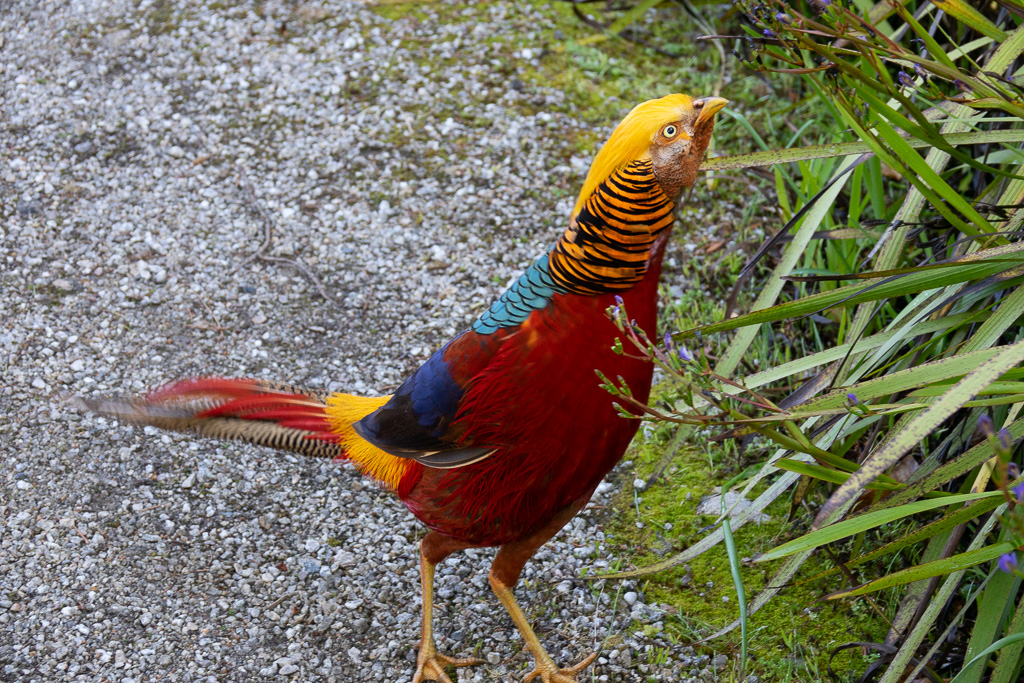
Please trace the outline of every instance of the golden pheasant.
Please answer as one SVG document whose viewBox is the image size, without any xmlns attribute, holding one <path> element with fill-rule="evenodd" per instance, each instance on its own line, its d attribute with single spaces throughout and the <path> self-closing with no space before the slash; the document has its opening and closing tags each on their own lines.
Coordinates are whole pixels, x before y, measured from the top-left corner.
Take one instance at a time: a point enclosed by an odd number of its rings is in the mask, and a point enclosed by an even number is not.
<svg viewBox="0 0 1024 683">
<path fill-rule="evenodd" d="M 499 547 L 490 569 L 489 583 L 523 636 L 536 664 L 523 681 L 569 683 L 596 658 L 596 653 L 567 668 L 558 667 L 545 650 L 512 593 L 526 561 L 585 505 L 600 481 L 622 457 L 640 422 L 620 417 L 594 373 L 625 379 L 638 400 L 647 401 L 652 378 L 651 364 L 612 351 L 618 331 L 605 312 L 620 301 L 641 328 L 653 329 L 656 323 L 657 289 L 662 259 L 682 190 L 694 184 L 724 99 L 676 94 L 639 104 L 621 122 L 594 160 L 563 234 L 474 324 L 435 352 L 393 395 L 371 398 L 315 392 L 251 379 L 198 378 L 171 383 L 134 402 L 86 400 L 89 409 L 134 422 L 225 439 L 237 439 L 314 456 L 345 458 L 393 492 L 429 530 L 421 542 L 422 633 L 414 681 L 451 681 L 444 669 L 481 663 L 478 659 L 453 659 L 436 651 L 432 619 L 434 567 L 462 548 Z"/>
</svg>

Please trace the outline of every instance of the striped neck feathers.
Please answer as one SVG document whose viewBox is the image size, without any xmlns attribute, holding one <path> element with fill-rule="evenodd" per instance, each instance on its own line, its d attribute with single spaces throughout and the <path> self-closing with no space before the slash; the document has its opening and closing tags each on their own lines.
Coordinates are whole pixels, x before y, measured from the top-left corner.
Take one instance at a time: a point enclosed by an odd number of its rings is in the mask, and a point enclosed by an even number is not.
<svg viewBox="0 0 1024 683">
<path fill-rule="evenodd" d="M 544 308 L 556 293 L 591 295 L 628 290 L 642 280 L 648 269 L 649 252 L 656 239 L 670 228 L 673 222 L 673 204 L 661 189 L 654 176 L 652 161 L 648 155 L 614 172 L 598 186 L 571 221 L 570 226 L 548 253 L 538 258 L 498 300 L 473 323 L 472 330 L 479 334 L 488 334 L 523 323 L 533 311 Z"/>
<path fill-rule="evenodd" d="M 611 173 L 581 204 L 566 231 L 549 254 L 549 271 L 554 282 L 566 291 L 582 294 L 595 294 L 624 291 L 639 283 L 647 272 L 649 252 L 656 239 L 673 225 L 674 203 L 665 195 L 656 179 L 650 154 L 646 155 Z"/>
</svg>

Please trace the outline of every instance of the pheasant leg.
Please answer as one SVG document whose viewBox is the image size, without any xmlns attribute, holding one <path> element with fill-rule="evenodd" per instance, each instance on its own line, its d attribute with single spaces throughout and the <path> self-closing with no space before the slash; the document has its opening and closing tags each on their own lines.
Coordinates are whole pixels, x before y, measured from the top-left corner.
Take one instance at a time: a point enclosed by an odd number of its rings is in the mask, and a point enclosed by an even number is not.
<svg viewBox="0 0 1024 683">
<path fill-rule="evenodd" d="M 592 663 L 597 656 L 595 651 L 576 665 L 566 668 L 559 668 L 543 647 L 514 596 L 512 589 L 498 580 L 492 571 L 489 577 L 492 589 L 505 607 L 524 639 L 535 660 L 535 669 L 524 678 L 522 683 L 527 683 L 539 677 L 543 683 L 578 683 L 577 675 Z"/>
<path fill-rule="evenodd" d="M 597 653 L 593 653 L 572 667 L 560 668 L 555 664 L 540 642 L 523 611 L 514 597 L 513 590 L 526 563 L 540 547 L 554 536 L 590 500 L 592 490 L 560 511 L 542 528 L 525 538 L 502 545 L 492 565 L 489 575 L 489 581 L 493 591 L 505 607 L 522 636 L 535 660 L 535 669 L 523 679 L 523 683 L 539 679 L 541 683 L 578 683 L 578 674 L 595 660 Z"/>
<path fill-rule="evenodd" d="M 420 683 L 424 681 L 436 681 L 442 683 L 453 683 L 445 671 L 445 667 L 462 667 L 482 664 L 484 660 L 477 658 L 453 658 L 437 652 L 433 631 L 433 585 L 435 565 L 457 549 L 450 540 L 438 534 L 431 533 L 421 541 L 420 563 L 422 594 L 423 617 L 420 644 L 417 659 L 417 668 L 413 678 L 413 683 Z"/>
</svg>

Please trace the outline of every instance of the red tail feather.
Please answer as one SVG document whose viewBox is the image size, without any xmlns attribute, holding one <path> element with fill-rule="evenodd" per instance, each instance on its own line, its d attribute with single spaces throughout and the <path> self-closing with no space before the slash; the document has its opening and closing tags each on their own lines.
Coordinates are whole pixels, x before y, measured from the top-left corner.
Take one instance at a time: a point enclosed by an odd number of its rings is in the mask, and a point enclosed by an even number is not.
<svg viewBox="0 0 1024 683">
<path fill-rule="evenodd" d="M 268 392 L 258 380 L 214 377 L 201 377 L 172 382 L 158 388 L 147 394 L 146 399 L 147 403 L 160 403 L 200 396 L 208 398 L 225 397 L 239 397 Z"/>
<path fill-rule="evenodd" d="M 284 430 L 295 430 L 291 436 L 272 433 L 277 448 L 289 438 L 307 441 L 338 443 L 337 437 L 328 419 L 324 400 L 314 393 L 288 386 L 259 380 L 212 377 L 205 377 L 176 381 L 158 388 L 148 394 L 142 405 L 155 408 L 163 406 L 184 410 L 190 421 L 188 427 L 202 431 L 204 425 L 221 425 L 230 438 L 230 430 L 226 425 L 233 419 L 264 423 L 272 423 Z"/>
</svg>

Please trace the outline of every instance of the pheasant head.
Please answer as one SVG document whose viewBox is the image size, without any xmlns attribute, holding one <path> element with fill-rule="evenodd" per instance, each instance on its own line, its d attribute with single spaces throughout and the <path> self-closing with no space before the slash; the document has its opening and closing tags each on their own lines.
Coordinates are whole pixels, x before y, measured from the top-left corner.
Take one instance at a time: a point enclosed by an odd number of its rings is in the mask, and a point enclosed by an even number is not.
<svg viewBox="0 0 1024 683">
<path fill-rule="evenodd" d="M 664 245 L 664 238 L 674 222 L 674 210 L 684 188 L 693 186 L 710 141 L 716 115 L 728 101 L 718 97 L 695 99 L 683 94 L 675 94 L 638 104 L 621 122 L 595 158 L 564 233 L 554 246 L 549 257 L 550 273 L 555 283 L 566 291 L 588 294 L 629 290 L 645 277 L 652 263 L 659 262 L 662 251 L 654 248 L 656 244 Z"/>
<path fill-rule="evenodd" d="M 693 185 L 710 141 L 717 113 L 729 102 L 721 97 L 692 98 L 683 94 L 673 94 L 661 98 L 644 102 L 636 106 L 616 128 L 595 159 L 580 194 L 573 213 L 574 217 L 579 213 L 586 201 L 603 182 L 630 163 L 647 159 L 652 162 L 654 175 L 662 191 L 673 203 L 677 201 L 683 189 Z"/>
</svg>

